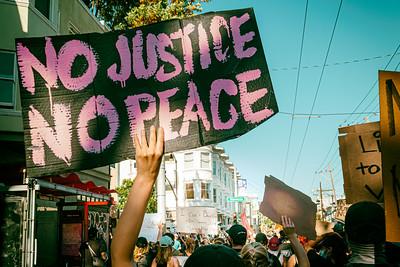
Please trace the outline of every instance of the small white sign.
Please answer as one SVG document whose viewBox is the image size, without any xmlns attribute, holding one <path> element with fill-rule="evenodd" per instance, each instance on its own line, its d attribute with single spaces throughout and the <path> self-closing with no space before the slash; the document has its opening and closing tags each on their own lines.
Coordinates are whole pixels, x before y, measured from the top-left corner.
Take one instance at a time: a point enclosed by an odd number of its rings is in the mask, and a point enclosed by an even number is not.
<svg viewBox="0 0 400 267">
<path fill-rule="evenodd" d="M 146 213 L 144 217 L 143 223 L 139 234 L 139 237 L 144 237 L 149 241 L 155 242 L 157 241 L 158 229 L 158 224 L 162 223 L 162 218 L 161 214 L 155 213 Z"/>
<path fill-rule="evenodd" d="M 178 208 L 177 216 L 176 227 L 177 232 L 188 233 L 217 234 L 218 234 L 218 226 L 217 213 L 216 208 L 208 207 L 188 207 L 184 208 Z"/>
</svg>

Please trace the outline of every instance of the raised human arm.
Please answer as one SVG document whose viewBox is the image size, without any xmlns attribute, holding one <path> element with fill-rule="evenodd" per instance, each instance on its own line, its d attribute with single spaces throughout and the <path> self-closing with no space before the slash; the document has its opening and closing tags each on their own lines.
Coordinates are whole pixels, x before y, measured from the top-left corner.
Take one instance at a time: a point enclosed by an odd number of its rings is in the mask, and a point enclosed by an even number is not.
<svg viewBox="0 0 400 267">
<path fill-rule="evenodd" d="M 284 229 L 283 229 L 285 233 L 288 237 L 293 249 L 298 261 L 298 266 L 301 267 L 310 267 L 310 264 L 306 253 L 300 242 L 297 238 L 297 236 L 295 232 L 295 228 L 294 224 L 289 217 L 285 216 L 282 216 L 282 225 Z"/>
<path fill-rule="evenodd" d="M 132 253 L 140 231 L 148 201 L 159 171 L 164 148 L 164 133 L 162 128 L 158 128 L 158 133 L 153 125 L 150 129 L 150 136 L 148 144 L 144 129 L 141 133 L 141 143 L 137 135 L 134 136 L 134 140 L 136 153 L 137 176 L 129 194 L 128 199 L 118 223 L 113 240 L 111 248 L 112 263 L 114 267 L 131 267 Z"/>
</svg>

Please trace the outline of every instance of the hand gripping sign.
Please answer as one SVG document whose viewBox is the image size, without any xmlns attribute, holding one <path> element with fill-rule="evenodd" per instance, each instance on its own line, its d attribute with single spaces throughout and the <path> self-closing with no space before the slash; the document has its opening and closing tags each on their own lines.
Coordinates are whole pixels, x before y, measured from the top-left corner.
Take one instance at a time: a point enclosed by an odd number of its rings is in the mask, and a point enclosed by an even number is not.
<svg viewBox="0 0 400 267">
<path fill-rule="evenodd" d="M 121 161 L 134 155 L 133 135 L 153 125 L 160 126 L 165 130 L 166 152 L 188 149 L 219 142 L 239 136 L 254 128 L 278 112 L 277 106 L 253 10 L 244 9 L 209 13 L 181 20 L 172 20 L 125 31 L 49 37 L 16 39 L 16 46 L 18 61 L 28 174 L 32 176 L 48 175 L 83 169 L 88 169 Z"/>
</svg>

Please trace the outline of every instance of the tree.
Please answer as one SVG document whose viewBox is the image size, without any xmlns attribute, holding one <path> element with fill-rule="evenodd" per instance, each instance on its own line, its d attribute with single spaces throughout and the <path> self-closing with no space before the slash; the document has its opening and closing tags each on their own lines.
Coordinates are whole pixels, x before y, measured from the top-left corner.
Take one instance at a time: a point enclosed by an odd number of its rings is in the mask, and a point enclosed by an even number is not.
<svg viewBox="0 0 400 267">
<path fill-rule="evenodd" d="M 202 3 L 210 1 L 208 0 L 140 0 L 140 4 L 131 9 L 125 18 L 127 24 L 123 23 L 117 26 L 120 29 L 137 27 L 166 20 L 173 19 L 180 19 L 192 16 L 197 13 L 202 11 Z"/>
<path fill-rule="evenodd" d="M 210 1 L 208 0 L 83 0 L 93 14 L 105 23 L 109 27 L 112 29 L 125 29 L 137 27 L 170 19 L 179 19 L 191 16 L 202 11 L 202 3 Z"/>
<path fill-rule="evenodd" d="M 124 207 L 127 201 L 130 190 L 134 183 L 134 180 L 129 179 L 125 179 L 124 181 L 123 179 L 122 185 L 116 188 L 116 189 L 118 196 L 118 202 L 117 206 L 119 210 L 123 210 Z M 146 209 L 146 213 L 156 213 L 157 211 L 157 199 L 155 187 L 154 186 Z"/>
</svg>

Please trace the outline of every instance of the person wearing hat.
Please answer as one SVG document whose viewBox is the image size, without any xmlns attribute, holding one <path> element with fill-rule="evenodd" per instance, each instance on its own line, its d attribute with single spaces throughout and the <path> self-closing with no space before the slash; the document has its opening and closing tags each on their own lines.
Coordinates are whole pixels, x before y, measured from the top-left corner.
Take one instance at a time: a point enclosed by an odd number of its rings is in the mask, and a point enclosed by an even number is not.
<svg viewBox="0 0 400 267">
<path fill-rule="evenodd" d="M 151 261 L 148 260 L 149 252 L 149 246 L 146 238 L 144 237 L 139 237 L 136 243 L 134 251 L 134 262 L 133 266 L 136 267 L 146 267 L 150 266 Z"/>
<path fill-rule="evenodd" d="M 384 209 L 377 203 L 367 201 L 363 201 L 351 205 L 348 210 L 345 217 L 345 231 L 348 241 L 348 245 L 352 253 L 349 258 L 347 266 L 389 266 L 386 258 L 384 246 L 385 244 L 385 218 Z"/>
<path fill-rule="evenodd" d="M 172 255 L 173 253 L 172 247 L 174 243 L 174 242 L 169 236 L 165 235 L 160 239 L 157 254 L 151 265 L 153 267 L 179 267 L 179 262 L 177 258 Z"/>
<path fill-rule="evenodd" d="M 257 234 L 255 238 L 255 241 L 261 244 L 265 247 L 268 258 L 272 261 L 272 266 L 276 267 L 280 267 L 281 265 L 280 261 L 279 260 L 277 256 L 269 252 L 268 251 L 268 240 L 267 236 L 263 233 L 261 233 L 261 232 Z"/>
<path fill-rule="evenodd" d="M 211 244 L 213 245 L 208 245 L 200 247 L 194 251 L 194 252 L 186 261 L 184 267 L 205 267 L 203 266 L 212 267 L 245 267 L 244 263 L 238 253 L 234 250 L 224 245 L 219 245 Z"/>
<path fill-rule="evenodd" d="M 235 250 L 240 256 L 240 253 L 243 247 L 246 243 L 247 237 L 247 232 L 246 228 L 239 224 L 235 224 L 226 232 L 228 233 L 231 244 L 232 249 Z"/>
</svg>

